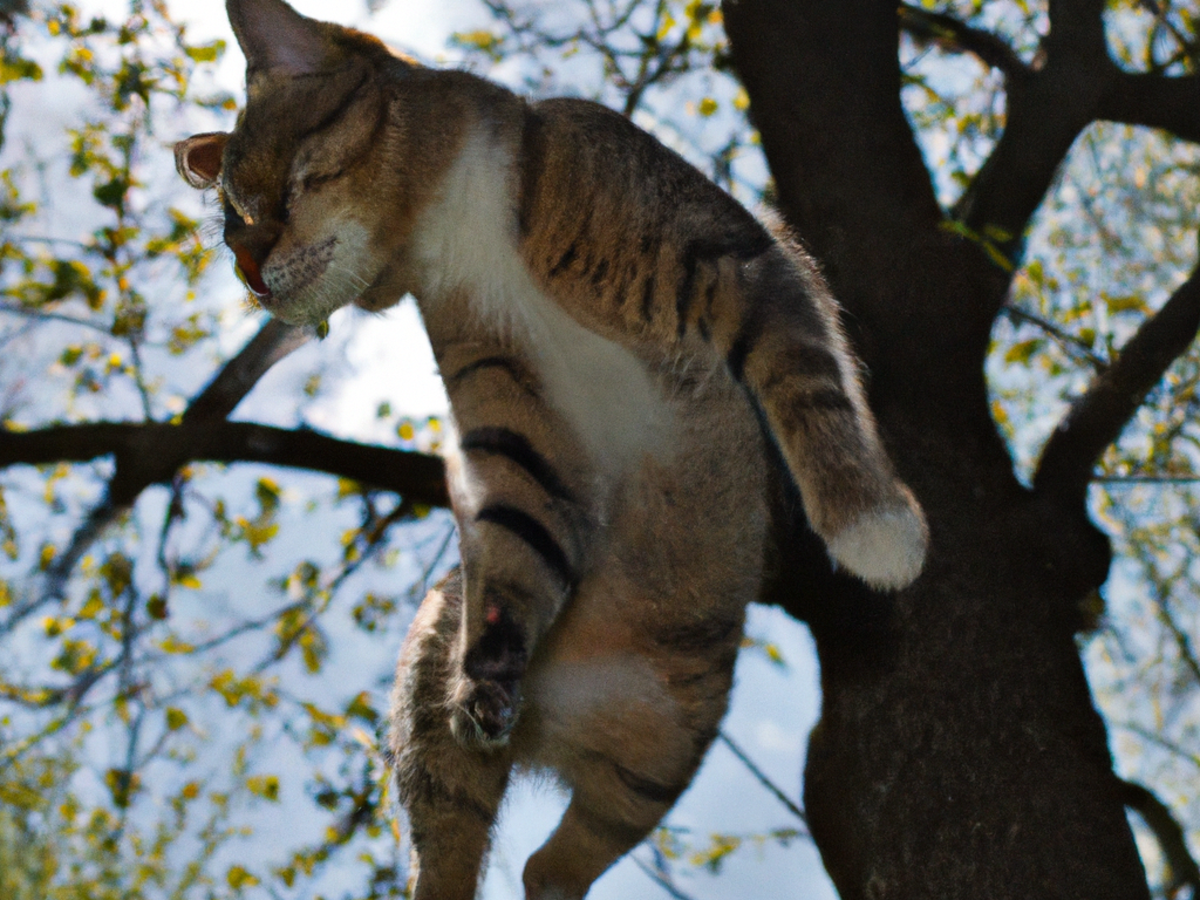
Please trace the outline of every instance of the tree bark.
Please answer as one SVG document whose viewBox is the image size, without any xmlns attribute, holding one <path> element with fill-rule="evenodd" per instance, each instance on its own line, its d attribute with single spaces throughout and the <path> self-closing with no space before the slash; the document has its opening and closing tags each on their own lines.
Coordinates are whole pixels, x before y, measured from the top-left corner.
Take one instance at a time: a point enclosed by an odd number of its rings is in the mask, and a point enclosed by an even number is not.
<svg viewBox="0 0 1200 900">
<path fill-rule="evenodd" d="M 813 630 L 822 667 L 823 714 L 810 740 L 804 798 L 813 836 L 843 900 L 922 898 L 1147 898 L 1149 893 L 1112 768 L 1104 724 L 1093 705 L 1074 638 L 1082 600 L 1108 577 L 1109 542 L 1087 519 L 1082 492 L 1036 491 L 1022 487 L 990 416 L 983 367 L 990 329 L 1005 300 L 1010 276 L 979 245 L 950 231 L 900 103 L 898 5 L 874 0 L 728 0 L 723 7 L 735 66 L 749 94 L 783 213 L 819 259 L 844 309 L 847 328 L 870 372 L 870 399 L 898 468 L 925 506 L 933 541 L 926 571 L 912 588 L 892 596 L 876 595 L 829 571 L 815 542 L 801 531 L 781 551 L 778 600 Z M 1021 232 L 1075 136 L 1100 102 L 1091 97 L 1086 108 L 1054 121 L 1018 120 L 978 179 L 974 214 Z M 1090 59 L 1100 3 L 1055 2 L 1060 56 Z M 1023 99 L 1033 111 L 1064 86 L 1044 82 Z M 1015 192 L 1004 181 L 1023 168 L 1028 177 Z"/>
</svg>

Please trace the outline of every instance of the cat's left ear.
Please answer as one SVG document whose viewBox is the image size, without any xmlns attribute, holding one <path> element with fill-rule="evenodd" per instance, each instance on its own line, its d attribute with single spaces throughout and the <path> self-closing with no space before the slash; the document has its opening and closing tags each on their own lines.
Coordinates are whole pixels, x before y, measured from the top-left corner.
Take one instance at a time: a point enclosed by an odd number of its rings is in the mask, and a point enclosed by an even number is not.
<svg viewBox="0 0 1200 900">
<path fill-rule="evenodd" d="M 247 61 L 247 71 L 281 69 L 292 75 L 314 74 L 322 70 L 328 49 L 325 33 L 316 21 L 303 16 L 282 0 L 227 0 L 226 5 L 228 17 Z"/>
<path fill-rule="evenodd" d="M 192 136 L 176 143 L 174 149 L 177 170 L 187 183 L 194 188 L 201 189 L 212 187 L 220 176 L 223 152 L 229 136 L 226 132 L 214 132 Z"/>
</svg>

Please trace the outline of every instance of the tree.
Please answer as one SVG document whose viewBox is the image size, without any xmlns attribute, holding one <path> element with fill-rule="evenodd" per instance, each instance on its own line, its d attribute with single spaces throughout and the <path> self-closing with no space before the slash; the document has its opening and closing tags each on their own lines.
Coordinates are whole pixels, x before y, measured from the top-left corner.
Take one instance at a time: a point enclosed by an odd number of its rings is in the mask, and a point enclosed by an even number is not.
<svg viewBox="0 0 1200 900">
<path fill-rule="evenodd" d="M 766 195 L 822 263 L 868 373 L 870 398 L 898 468 L 924 504 L 934 537 L 927 573 L 906 592 L 882 597 L 837 572 L 794 513 L 781 524 L 773 601 L 810 625 L 820 656 L 824 711 L 809 748 L 804 791 L 806 822 L 842 898 L 1150 896 L 1125 809 L 1146 821 L 1167 864 L 1156 892 L 1200 891 L 1200 878 L 1178 815 L 1147 788 L 1118 778 L 1080 656 L 1116 642 L 1130 661 L 1092 668 L 1117 716 L 1124 696 L 1170 703 L 1161 722 L 1144 727 L 1135 713 L 1110 721 L 1187 764 L 1200 715 L 1194 532 L 1200 308 L 1196 255 L 1200 126 L 1200 12 L 1193 1 L 975 0 L 914 5 L 822 0 L 600 3 L 550 11 L 490 0 L 491 24 L 456 36 L 476 60 L 514 62 L 535 91 L 596 59 L 603 81 L 590 90 L 678 143 L 676 91 L 692 91 L 690 112 L 713 127 L 690 149 L 735 191 L 753 193 L 750 148 L 759 137 L 771 175 Z M 383 405 L 378 413 L 410 447 L 404 450 L 230 418 L 269 367 L 306 339 L 292 329 L 267 323 L 200 388 L 168 372 L 199 371 L 221 342 L 221 305 L 149 303 L 150 287 L 175 297 L 199 289 L 208 259 L 192 217 L 150 201 L 149 129 L 183 104 L 219 113 L 230 106 L 192 71 L 221 53 L 218 45 L 191 45 L 160 3 L 134 3 L 127 21 L 87 20 L 68 5 L 17 18 L 3 48 L 6 87 L 43 76 L 20 35 L 40 29 L 60 55 L 63 78 L 78 78 L 106 102 L 103 115 L 73 130 L 69 177 L 91 182 L 90 234 L 76 245 L 31 249 L 28 172 L 6 174 L 4 312 L 32 326 L 64 402 L 9 404 L 0 441 L 10 565 L 0 633 L 9 648 L 37 639 L 54 651 L 51 678 L 0 670 L 11 715 L 0 720 L 0 786 L 20 814 L 0 820 L 0 841 L 40 847 L 38 861 L 75 857 L 79 874 L 54 882 L 53 861 L 30 865 L 29 884 L 108 884 L 114 897 L 201 889 L 232 895 L 266 882 L 291 888 L 355 841 L 367 842 L 368 896 L 399 896 L 402 870 L 389 860 L 376 747 L 381 715 L 363 692 L 320 702 L 296 690 L 286 667 L 317 672 L 341 640 L 328 611 L 388 559 L 387 544 L 445 502 L 438 459 L 411 447 L 436 442 L 438 423 L 400 421 Z M 193 725 L 214 710 L 247 735 L 230 754 L 244 803 L 276 804 L 289 786 L 254 764 L 255 731 L 276 722 L 319 761 L 308 792 L 330 827 L 270 872 L 231 855 L 237 798 L 195 781 Z M 276 572 L 277 600 L 200 640 L 187 610 L 204 577 L 237 564 Z M 126 752 L 102 772 L 105 796 L 46 797 L 90 750 L 84 726 L 109 715 Z M 367 633 L 395 619 L 401 598 L 360 588 L 352 618 Z M 290 498 L 277 468 L 238 478 L 246 462 L 311 470 L 343 479 Z M 155 820 L 138 798 L 164 760 L 177 764 L 167 814 Z M 337 554 L 279 551 L 298 522 L 342 538 Z M 203 669 L 205 652 L 256 636 L 246 668 Z M 1134 622 L 1138 606 L 1109 580 L 1116 540 L 1123 578 L 1151 597 L 1152 624 Z M 36 822 L 51 809 L 61 816 L 56 842 L 38 844 Z M 747 107 L 757 135 L 716 112 Z M 1100 632 L 1100 589 L 1121 605 Z M 1196 829 L 1195 790 L 1172 790 Z M 173 879 L 179 853 L 196 864 Z M 326 524 L 301 512 L 307 498 Z"/>
<path fill-rule="evenodd" d="M 1185 140 L 1200 139 L 1200 92 L 1193 33 L 1178 60 L 1141 74 L 1121 69 L 1106 44 L 1103 2 L 1065 0 L 1048 4 L 1048 30 L 1030 63 L 996 36 L 923 9 L 870 4 L 730 3 L 725 10 L 735 66 L 748 91 L 785 214 L 821 258 L 872 376 L 871 397 L 901 470 L 918 493 L 932 522 L 933 552 L 925 578 L 886 607 L 846 584 L 828 589 L 838 599 L 797 597 L 791 606 L 813 625 L 823 665 L 824 712 L 810 749 L 804 798 L 814 836 L 842 897 L 979 896 L 1145 897 L 1145 879 L 1124 814 L 1126 792 L 1112 773 L 1104 727 L 1092 704 L 1075 642 L 1081 603 L 1108 577 L 1109 540 L 1088 521 L 1087 490 L 1099 460 L 1173 361 L 1187 350 L 1200 322 L 1200 275 L 1193 273 L 1094 377 L 1044 444 L 1029 487 L 1022 485 L 990 414 L 984 364 L 991 332 L 1009 297 L 1024 237 L 1069 148 L 1093 120 L 1159 127 Z M 1003 74 L 1008 106 L 1003 134 L 950 210 L 943 208 L 900 103 L 900 71 L 895 51 L 902 21 L 916 33 L 978 56 Z"/>
</svg>

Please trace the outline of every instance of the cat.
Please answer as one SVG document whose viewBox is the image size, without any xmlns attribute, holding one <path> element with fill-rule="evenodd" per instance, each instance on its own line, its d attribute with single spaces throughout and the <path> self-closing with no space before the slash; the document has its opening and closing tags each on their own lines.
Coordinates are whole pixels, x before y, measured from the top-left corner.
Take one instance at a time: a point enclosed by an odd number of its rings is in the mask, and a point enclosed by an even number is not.
<svg viewBox="0 0 1200 900">
<path fill-rule="evenodd" d="M 474 898 L 498 808 L 514 766 L 554 771 L 572 795 L 562 822 L 524 869 L 529 900 L 582 898 L 596 878 L 651 831 L 689 783 L 724 714 L 747 604 L 761 594 L 769 534 L 773 460 L 782 458 L 811 525 L 837 565 L 879 589 L 903 588 L 920 574 L 928 541 L 921 510 L 887 458 L 858 380 L 858 365 L 839 329 L 837 309 L 811 257 L 763 225 L 687 163 L 623 117 L 596 104 L 568 98 L 529 102 L 474 74 L 423 68 L 364 33 L 303 17 L 281 0 L 227 0 L 228 16 L 247 60 L 247 104 L 232 133 L 199 134 L 176 145 L 177 167 L 192 186 L 218 188 L 225 211 L 225 239 L 257 304 L 284 322 L 319 326 L 340 306 L 382 311 L 409 292 L 416 298 L 450 401 L 457 437 L 447 459 L 448 482 L 460 539 L 461 568 L 425 597 L 401 652 L 392 711 L 391 751 L 412 834 L 416 900 Z"/>
</svg>

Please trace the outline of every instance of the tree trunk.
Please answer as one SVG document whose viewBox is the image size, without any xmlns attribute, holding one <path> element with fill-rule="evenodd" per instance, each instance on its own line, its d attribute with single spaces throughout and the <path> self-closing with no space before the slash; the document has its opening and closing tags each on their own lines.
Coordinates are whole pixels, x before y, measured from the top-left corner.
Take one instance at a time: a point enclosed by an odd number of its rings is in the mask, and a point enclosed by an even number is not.
<svg viewBox="0 0 1200 900">
<path fill-rule="evenodd" d="M 724 9 L 736 69 L 745 84 L 785 217 L 820 261 L 846 313 L 845 324 L 869 371 L 869 394 L 897 467 L 926 508 L 933 542 L 926 572 L 912 588 L 894 596 L 875 595 L 829 570 L 813 539 L 800 534 L 783 552 L 778 600 L 812 627 L 822 667 L 823 712 L 810 741 L 804 798 L 813 836 L 843 900 L 894 898 L 1147 898 L 1149 893 L 1114 775 L 1103 723 L 1094 709 L 1074 638 L 1083 599 L 1105 580 L 1110 560 L 1108 541 L 1087 519 L 1082 491 L 1023 488 L 990 416 L 983 367 L 990 329 L 1006 297 L 1010 276 L 975 242 L 950 233 L 900 103 L 897 4 L 868 0 L 737 0 Z"/>
</svg>

